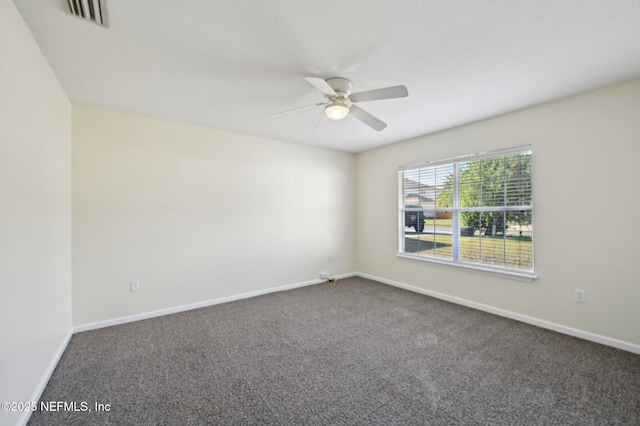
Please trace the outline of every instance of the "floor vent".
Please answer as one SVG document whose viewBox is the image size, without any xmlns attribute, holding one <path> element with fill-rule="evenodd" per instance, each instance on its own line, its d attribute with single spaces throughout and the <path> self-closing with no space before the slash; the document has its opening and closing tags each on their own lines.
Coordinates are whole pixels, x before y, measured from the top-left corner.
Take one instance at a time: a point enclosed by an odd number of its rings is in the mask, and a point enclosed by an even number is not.
<svg viewBox="0 0 640 426">
<path fill-rule="evenodd" d="M 67 0 L 70 12 L 73 15 L 96 23 L 107 28 L 107 18 L 105 4 L 105 0 Z"/>
</svg>

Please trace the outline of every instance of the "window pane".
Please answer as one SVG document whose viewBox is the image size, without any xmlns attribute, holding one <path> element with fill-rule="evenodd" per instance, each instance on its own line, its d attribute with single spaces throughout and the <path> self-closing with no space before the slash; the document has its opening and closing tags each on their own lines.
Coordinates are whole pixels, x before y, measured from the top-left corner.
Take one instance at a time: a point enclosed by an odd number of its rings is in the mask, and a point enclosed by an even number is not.
<svg viewBox="0 0 640 426">
<path fill-rule="evenodd" d="M 481 182 L 481 163 L 478 161 L 468 161 L 459 163 L 459 174 L 458 178 L 459 188 L 459 199 L 460 207 L 475 207 L 480 206 Z"/>
<path fill-rule="evenodd" d="M 506 253 L 505 266 L 520 269 L 533 269 L 533 243 L 532 239 L 533 231 L 531 221 L 531 211 L 522 211 L 520 212 L 507 212 L 506 216 L 507 226 L 505 239 L 507 251 Z"/>
<path fill-rule="evenodd" d="M 432 255 L 428 252 L 430 247 L 432 251 L 433 246 L 427 243 L 429 241 L 422 241 L 418 235 L 413 232 L 405 232 L 405 253 L 413 254 Z"/>
<path fill-rule="evenodd" d="M 531 156 L 530 150 L 525 152 L 512 154 L 504 156 L 505 167 L 508 177 L 521 176 L 530 176 Z"/>
<path fill-rule="evenodd" d="M 442 248 L 443 243 L 440 241 L 436 241 L 436 235 L 432 233 L 424 234 L 407 233 L 405 236 L 405 241 L 406 253 L 414 254 L 432 257 L 438 256 L 439 251 L 438 250 Z"/>
<path fill-rule="evenodd" d="M 432 214 L 425 218 L 425 224 L 424 233 L 427 234 L 435 234 L 436 230 L 436 224 L 435 215 Z"/>
<path fill-rule="evenodd" d="M 504 237 L 500 236 L 482 235 L 480 243 L 481 259 L 481 263 L 489 265 L 504 266 L 505 260 L 504 261 L 505 245 Z"/>
<path fill-rule="evenodd" d="M 446 183 L 442 190 L 438 190 L 436 197 L 436 207 L 441 208 L 446 208 L 444 209 L 452 208 L 454 204 L 453 197 L 452 184 Z"/>
<path fill-rule="evenodd" d="M 451 231 L 450 226 L 440 226 L 438 223 L 441 219 L 436 219 L 432 216 L 423 220 L 425 224 L 422 232 L 419 232 L 412 227 L 405 227 L 404 231 L 405 247 L 405 253 L 416 254 L 432 257 L 437 257 L 451 259 L 453 254 Z"/>
<path fill-rule="evenodd" d="M 453 257 L 453 249 L 452 238 L 451 234 L 436 233 L 434 239 L 434 256 L 439 258 L 452 259 Z"/>
<path fill-rule="evenodd" d="M 464 212 L 464 211 L 460 213 L 460 223 L 462 227 L 472 227 L 476 229 L 482 229 L 481 216 L 481 212 Z"/>
<path fill-rule="evenodd" d="M 505 192 L 505 186 L 503 180 L 487 179 L 488 180 L 483 180 L 480 191 L 481 206 L 504 206 L 505 197 L 504 199 Z"/>
<path fill-rule="evenodd" d="M 476 180 L 466 179 L 465 182 L 460 182 L 459 187 L 459 191 L 460 207 L 479 207 L 481 204 L 481 182 Z"/>
<path fill-rule="evenodd" d="M 531 182 L 529 177 L 516 177 L 508 179 L 505 183 L 506 187 L 506 205 L 513 206 L 520 206 L 531 205 L 532 201 L 531 192 Z"/>
<path fill-rule="evenodd" d="M 530 211 L 522 211 L 520 212 L 484 212 L 480 214 L 480 221 L 485 225 L 480 229 L 475 231 L 474 237 L 461 237 L 461 260 L 465 261 L 478 262 L 482 264 L 529 270 L 533 268 L 533 261 L 532 228 L 530 220 Z"/>
<path fill-rule="evenodd" d="M 504 160 L 501 156 L 497 158 L 489 158 L 480 160 L 481 162 L 481 178 L 482 182 L 481 195 L 481 206 L 500 206 L 504 205 L 505 184 L 504 183 L 505 175 L 504 164 Z"/>
<path fill-rule="evenodd" d="M 480 231 L 474 227 L 465 227 L 460 228 L 460 261 L 479 263 L 480 261 Z"/>
<path fill-rule="evenodd" d="M 426 167 L 410 170 L 404 172 L 403 189 L 403 195 L 404 205 L 416 208 L 421 208 L 432 209 L 436 207 L 436 198 L 440 188 L 446 183 L 447 177 L 452 175 L 453 169 L 453 165 L 447 164 L 443 166 Z M 453 205 L 453 200 L 450 204 Z"/>
<path fill-rule="evenodd" d="M 432 209 L 436 207 L 453 207 L 453 164 L 446 164 L 430 167 L 426 167 L 409 170 L 404 172 L 403 187 L 403 195 L 404 205 L 408 206 Z"/>
<path fill-rule="evenodd" d="M 505 262 L 505 266 L 513 268 L 530 270 L 533 269 L 533 260 L 532 255 L 533 249 L 532 240 L 529 238 L 509 237 L 506 239 L 507 251 Z"/>
<path fill-rule="evenodd" d="M 531 205 L 531 153 L 530 152 L 519 153 L 508 155 L 504 158 L 506 178 L 506 189 L 507 205 Z"/>
</svg>

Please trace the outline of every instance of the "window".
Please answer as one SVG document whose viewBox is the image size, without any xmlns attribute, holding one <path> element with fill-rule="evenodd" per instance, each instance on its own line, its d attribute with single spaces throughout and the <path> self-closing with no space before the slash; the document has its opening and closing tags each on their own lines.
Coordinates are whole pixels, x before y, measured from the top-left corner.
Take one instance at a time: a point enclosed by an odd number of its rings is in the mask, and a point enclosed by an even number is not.
<svg viewBox="0 0 640 426">
<path fill-rule="evenodd" d="M 447 160 L 429 162 L 421 165 L 404 167 L 399 170 L 399 256 L 415 258 L 533 278 L 533 246 L 531 162 L 532 152 L 527 146 L 507 150 L 478 154 Z"/>
</svg>

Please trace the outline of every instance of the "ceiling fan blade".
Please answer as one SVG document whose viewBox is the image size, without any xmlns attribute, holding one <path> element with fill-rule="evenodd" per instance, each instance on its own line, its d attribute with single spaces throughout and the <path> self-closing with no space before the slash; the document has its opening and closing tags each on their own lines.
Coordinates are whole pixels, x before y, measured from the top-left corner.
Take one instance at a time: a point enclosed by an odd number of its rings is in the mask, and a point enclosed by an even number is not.
<svg viewBox="0 0 640 426">
<path fill-rule="evenodd" d="M 361 108 L 356 105 L 351 105 L 350 110 L 350 115 L 351 115 L 370 127 L 379 132 L 386 128 L 387 124 L 380 120 L 376 117 Z"/>
<path fill-rule="evenodd" d="M 351 94 L 350 98 L 352 102 L 363 102 L 377 100 L 396 98 L 404 97 L 408 96 L 408 91 L 406 87 L 402 85 L 372 90 Z"/>
<path fill-rule="evenodd" d="M 268 116 L 269 118 L 289 113 L 308 108 L 315 107 L 323 105 L 326 105 L 326 103 L 315 103 L 317 104 L 308 105 L 280 112 L 272 114 Z"/>
<path fill-rule="evenodd" d="M 338 95 L 334 90 L 324 79 L 312 77 L 306 77 L 305 80 L 322 92 L 325 95 L 334 97 Z"/>
</svg>

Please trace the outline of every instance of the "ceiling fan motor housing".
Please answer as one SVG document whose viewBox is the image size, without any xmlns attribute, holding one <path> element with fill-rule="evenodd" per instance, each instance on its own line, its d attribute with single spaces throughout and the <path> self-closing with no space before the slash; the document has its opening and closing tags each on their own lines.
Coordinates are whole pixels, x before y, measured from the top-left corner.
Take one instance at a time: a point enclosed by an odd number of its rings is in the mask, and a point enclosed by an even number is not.
<svg viewBox="0 0 640 426">
<path fill-rule="evenodd" d="M 352 82 L 346 79 L 338 77 L 334 77 L 326 80 L 326 82 L 336 93 L 340 97 L 347 99 L 351 92 Z"/>
</svg>

